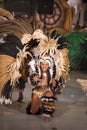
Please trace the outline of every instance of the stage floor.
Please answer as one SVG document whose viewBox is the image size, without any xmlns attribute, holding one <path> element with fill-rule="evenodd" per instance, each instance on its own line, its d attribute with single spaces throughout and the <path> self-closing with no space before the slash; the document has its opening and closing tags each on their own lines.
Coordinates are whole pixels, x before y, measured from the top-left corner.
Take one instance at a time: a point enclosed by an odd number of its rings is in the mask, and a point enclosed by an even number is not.
<svg viewBox="0 0 87 130">
<path fill-rule="evenodd" d="M 81 86 L 82 85 L 77 82 L 77 79 L 86 79 L 87 81 L 87 73 L 85 72 L 75 71 L 71 71 L 70 74 L 69 78 L 66 84 L 66 87 L 64 87 L 62 93 L 58 96 L 57 107 L 53 117 L 49 123 L 48 121 L 48 123 L 44 121 L 42 116 L 41 115 L 37 116 L 33 115 L 27 115 L 25 111 L 27 104 L 30 100 L 31 94 L 31 87 L 30 89 L 28 82 L 24 91 L 24 98 L 23 103 L 20 103 L 16 102 L 16 101 L 18 97 L 18 92 L 16 91 L 13 92 L 13 103 L 10 105 L 0 105 L 0 130 L 36 130 L 34 129 L 41 130 L 87 130 L 87 99 L 86 92 L 85 94 L 81 87 Z"/>
</svg>

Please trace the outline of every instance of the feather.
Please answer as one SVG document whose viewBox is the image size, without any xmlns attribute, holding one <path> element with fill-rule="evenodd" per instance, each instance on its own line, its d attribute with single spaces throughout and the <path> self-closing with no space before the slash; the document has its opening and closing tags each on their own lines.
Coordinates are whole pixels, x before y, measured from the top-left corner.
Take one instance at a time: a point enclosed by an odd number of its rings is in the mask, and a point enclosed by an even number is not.
<svg viewBox="0 0 87 130">
<path fill-rule="evenodd" d="M 1 38 L 0 47 L 0 53 L 11 56 L 15 58 L 17 53 L 20 51 L 18 50 L 17 47 L 21 49 L 23 48 L 23 46 L 20 40 L 17 36 L 10 34 L 8 35 L 6 35 Z"/>
<path fill-rule="evenodd" d="M 86 93 L 87 96 L 87 79 L 77 79 L 77 81 L 81 86 L 82 90 Z"/>
<path fill-rule="evenodd" d="M 28 46 L 24 46 L 24 47 L 21 51 L 20 49 L 18 53 L 17 53 L 15 62 L 12 63 L 8 68 L 9 69 L 7 69 L 10 74 L 9 77 L 10 75 L 11 85 L 14 87 L 16 83 L 17 83 L 19 78 L 22 77 L 21 72 L 20 74 L 20 69 L 24 63 L 24 59 L 26 58 L 28 54 L 31 56 L 32 56 L 31 53 L 30 53 L 26 51 L 27 47 Z"/>
<path fill-rule="evenodd" d="M 2 92 L 2 91 L 6 84 L 9 79 L 10 81 L 10 75 L 8 71 L 7 72 L 7 67 L 9 67 L 14 61 L 15 63 L 15 58 L 5 55 L 0 55 L 0 96 Z"/>
<path fill-rule="evenodd" d="M 19 18 L 18 19 L 14 19 L 5 21 L 4 23 L 0 24 L 0 36 L 4 35 L 5 34 L 13 34 L 17 36 L 17 37 L 21 39 L 23 36 L 23 34 L 31 34 L 33 31 L 31 24 L 26 21 L 26 20 Z"/>
<path fill-rule="evenodd" d="M 2 19 L 1 17 L 0 22 L 4 22 L 6 20 L 14 19 L 13 15 L 8 11 L 2 8 L 0 8 L 0 16 L 2 16 Z"/>
<path fill-rule="evenodd" d="M 23 46 L 19 38 L 16 36 L 12 34 L 8 34 L 10 35 L 5 35 L 5 36 L 1 38 L 0 47 L 0 85 L 1 83 L 0 90 L 0 95 L 5 97 L 1 99 L 1 103 L 3 99 L 3 102 L 5 102 L 5 99 L 4 98 L 8 98 L 12 89 L 16 87 L 16 86 L 20 88 L 20 86 L 21 84 L 25 84 L 25 80 L 23 78 L 22 80 L 23 76 L 23 75 L 21 71 L 19 70 L 25 69 L 25 59 L 27 59 L 28 54 L 31 58 L 32 56 L 32 54 L 26 50 L 30 49 L 29 48 L 27 45 L 27 44 Z M 22 89 L 26 85 L 23 85 Z M 7 101 L 6 102 L 7 104 Z"/>
<path fill-rule="evenodd" d="M 44 39 L 45 37 L 39 41 L 39 43 L 37 47 L 33 49 L 33 53 L 34 53 L 36 57 L 41 56 L 41 57 L 45 56 L 49 56 L 53 57 L 56 65 L 56 78 L 59 79 L 61 75 L 64 79 L 64 81 L 66 81 L 66 77 L 68 73 L 69 69 L 69 64 L 67 47 L 66 45 L 68 44 L 62 43 L 61 45 L 60 41 L 60 37 L 58 34 L 58 36 L 55 40 L 54 38 Z M 59 48 L 57 47 L 62 46 Z M 62 41 L 65 42 L 65 40 Z M 65 53 L 64 51 L 65 49 Z"/>
<path fill-rule="evenodd" d="M 27 66 L 31 64 L 32 66 L 33 63 L 33 70 L 35 70 L 34 65 L 35 67 L 34 62 L 31 63 L 30 60 L 31 59 L 35 58 L 37 59 L 40 57 L 46 57 L 46 56 L 51 58 L 51 60 L 53 59 L 50 69 L 51 77 L 53 74 L 53 66 L 55 61 L 55 68 L 54 66 L 56 74 L 55 78 L 58 79 L 56 80 L 60 79 L 61 75 L 63 77 L 64 81 L 66 81 L 66 77 L 68 73 L 69 64 L 68 55 L 68 49 L 66 45 L 66 43 L 64 39 L 62 39 L 63 43 L 61 41 L 60 36 L 56 38 L 48 38 L 41 30 L 37 30 L 31 35 L 26 33 L 24 37 L 22 37 L 21 41 L 18 36 L 13 34 L 8 34 L 1 39 L 0 47 L 0 51 L 1 55 L 0 56 L 6 57 L 8 56 L 10 60 L 8 64 L 5 65 L 4 71 L 0 71 L 5 73 L 5 76 L 3 75 L 1 75 L 1 81 L 0 81 L 2 85 L 1 90 L 2 93 L 2 88 L 6 93 L 5 89 L 6 91 L 8 87 L 8 84 L 6 87 L 6 83 L 7 84 L 9 80 L 10 82 L 10 86 L 12 86 L 12 90 L 16 85 L 20 88 L 21 88 L 20 86 L 22 83 L 25 84 L 25 82 L 23 78 L 24 73 L 26 73 L 24 70 L 22 74 L 22 72 L 26 67 Z M 5 58 L 2 59 L 3 63 L 4 63 Z M 8 77 L 6 80 L 4 79 L 5 77 L 6 76 Z M 2 64 L 0 69 L 3 68 Z M 12 61 L 11 63 L 11 59 L 15 59 Z M 27 32 L 26 30 L 24 27 L 25 32 Z M 2 83 L 3 79 L 5 81 Z M 26 43 L 27 42 L 29 43 Z M 8 62 L 8 59 L 7 60 Z"/>
</svg>

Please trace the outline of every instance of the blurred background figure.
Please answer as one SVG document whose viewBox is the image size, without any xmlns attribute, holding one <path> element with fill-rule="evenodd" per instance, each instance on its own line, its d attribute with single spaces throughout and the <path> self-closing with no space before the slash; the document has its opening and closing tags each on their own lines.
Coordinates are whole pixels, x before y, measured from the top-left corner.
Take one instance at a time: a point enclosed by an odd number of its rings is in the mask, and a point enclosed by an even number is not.
<svg viewBox="0 0 87 130">
<path fill-rule="evenodd" d="M 72 9 L 72 18 L 73 16 L 72 23 L 72 28 L 80 28 L 80 29 L 85 27 L 86 23 L 85 24 L 85 20 L 84 16 L 85 18 L 85 13 L 87 4 L 87 0 L 67 0 L 67 2 Z"/>
</svg>

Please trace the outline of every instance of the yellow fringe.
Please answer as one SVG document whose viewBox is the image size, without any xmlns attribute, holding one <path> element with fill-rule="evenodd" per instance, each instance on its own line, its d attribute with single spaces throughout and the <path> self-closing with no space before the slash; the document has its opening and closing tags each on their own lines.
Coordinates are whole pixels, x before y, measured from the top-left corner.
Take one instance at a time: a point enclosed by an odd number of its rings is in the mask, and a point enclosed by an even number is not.
<svg viewBox="0 0 87 130">
<path fill-rule="evenodd" d="M 12 57 L 7 55 L 0 55 L 0 96 L 2 91 L 2 90 L 6 84 L 7 82 L 10 78 L 9 79 L 10 75 L 9 77 L 9 72 L 7 72 L 7 68 L 15 61 L 15 58 Z"/>
</svg>

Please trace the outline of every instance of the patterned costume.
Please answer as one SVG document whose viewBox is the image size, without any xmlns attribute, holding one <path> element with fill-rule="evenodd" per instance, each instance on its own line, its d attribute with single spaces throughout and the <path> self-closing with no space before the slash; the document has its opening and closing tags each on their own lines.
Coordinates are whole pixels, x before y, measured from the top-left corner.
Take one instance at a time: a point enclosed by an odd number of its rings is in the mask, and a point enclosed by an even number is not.
<svg viewBox="0 0 87 130">
<path fill-rule="evenodd" d="M 63 39 L 63 40 L 62 44 L 58 43 L 58 41 L 61 41 L 60 38 L 52 38 L 54 37 L 53 34 L 49 36 L 49 38 L 45 36 L 41 30 L 36 30 L 34 33 L 35 37 L 37 37 L 38 36 L 39 44 L 35 49 L 34 47 L 33 54 L 34 52 L 34 57 L 32 59 L 29 63 L 30 71 L 29 75 L 32 87 L 33 87 L 32 94 L 32 95 L 34 94 L 38 96 L 38 97 L 41 101 L 41 108 L 39 110 L 41 109 L 43 115 L 48 116 L 46 117 L 52 116 L 54 111 L 55 111 L 56 105 L 57 96 L 61 91 L 66 81 L 66 78 L 68 74 L 69 68 L 68 52 L 69 51 L 66 51 L 68 46 L 67 43 L 67 41 Z M 44 62 L 48 63 L 48 69 L 44 73 L 41 68 L 41 63 L 45 64 L 44 63 Z M 28 114 L 32 113 L 31 109 L 30 104 L 29 104 L 26 109 L 26 111 Z M 54 94 L 51 96 L 46 96 L 45 93 L 47 92 L 51 92 Z M 53 82 L 55 82 L 55 87 L 53 87 Z M 39 38 L 40 35 L 41 36 L 41 35 L 43 36 Z"/>
<path fill-rule="evenodd" d="M 49 67 L 47 71 L 48 72 L 42 72 L 40 67 L 40 63 L 35 63 L 35 69 L 34 67 L 30 75 L 30 78 L 31 84 L 33 87 L 32 94 L 36 94 L 41 100 L 42 104 L 42 108 L 43 114 L 45 114 L 47 116 L 52 115 L 55 109 L 55 105 L 57 104 L 55 104 L 57 99 L 56 95 L 59 93 L 63 86 L 63 79 L 61 78 L 58 80 L 56 80 L 55 78 L 56 74 L 56 68 L 53 58 L 49 57 L 44 57 L 39 60 L 38 58 L 38 61 L 36 61 L 36 62 L 40 61 L 38 62 L 45 62 L 45 61 L 49 63 Z M 48 97 L 44 95 L 47 91 L 52 91 L 53 95 L 52 97 Z M 53 80 L 54 78 L 56 83 L 56 87 L 54 88 L 53 89 L 52 82 L 52 78 Z M 35 77 L 38 76 L 38 78 L 36 81 Z M 32 62 L 31 64 L 32 60 L 30 63 L 31 65 L 31 69 L 32 67 Z M 48 81 L 44 81 L 44 77 L 46 80 Z M 34 71 L 33 71 L 34 69 L 36 70 Z M 28 112 L 28 107 L 27 110 Z M 50 61 L 51 59 L 52 61 Z M 53 61 L 53 65 L 52 64 Z"/>
</svg>

